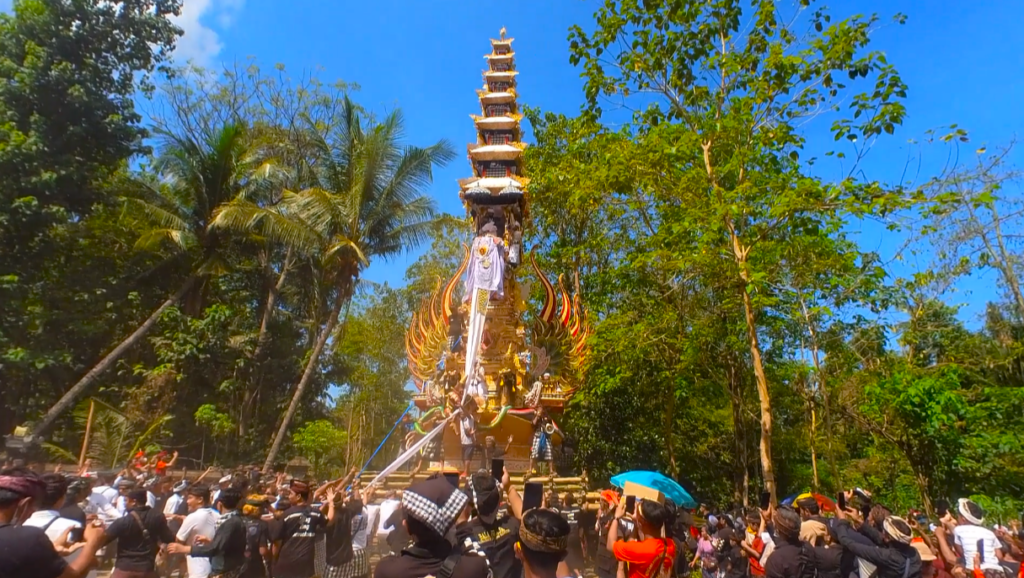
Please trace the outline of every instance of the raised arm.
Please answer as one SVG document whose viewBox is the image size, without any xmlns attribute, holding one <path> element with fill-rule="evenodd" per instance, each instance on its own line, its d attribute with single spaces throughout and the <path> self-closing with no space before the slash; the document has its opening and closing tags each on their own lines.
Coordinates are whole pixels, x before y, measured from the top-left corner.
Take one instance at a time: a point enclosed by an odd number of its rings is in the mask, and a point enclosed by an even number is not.
<svg viewBox="0 0 1024 578">
<path fill-rule="evenodd" d="M 512 485 L 510 479 L 510 475 L 506 467 L 503 473 L 501 482 L 503 487 L 507 492 L 508 502 L 510 511 L 515 519 L 520 520 L 522 519 L 522 500 L 517 491 Z"/>
</svg>

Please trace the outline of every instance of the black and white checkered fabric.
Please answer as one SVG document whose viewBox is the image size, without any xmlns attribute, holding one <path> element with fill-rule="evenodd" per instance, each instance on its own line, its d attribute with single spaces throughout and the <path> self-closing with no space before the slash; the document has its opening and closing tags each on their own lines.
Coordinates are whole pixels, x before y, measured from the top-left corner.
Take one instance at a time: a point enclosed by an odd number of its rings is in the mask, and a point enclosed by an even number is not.
<svg viewBox="0 0 1024 578">
<path fill-rule="evenodd" d="M 358 578 L 369 575 L 369 559 L 364 549 L 355 548 L 353 551 L 353 558 L 348 562 L 340 566 L 327 566 L 323 574 L 323 578 Z"/>
<path fill-rule="evenodd" d="M 440 535 L 445 535 L 469 500 L 462 491 L 453 491 L 445 504 L 440 506 L 431 500 L 407 489 L 402 495 L 402 505 L 406 514 L 422 522 L 433 529 Z"/>
<path fill-rule="evenodd" d="M 551 461 L 553 458 L 552 444 L 550 439 L 545 440 L 544 447 L 541 449 L 541 440 L 545 433 L 539 429 L 535 431 L 532 441 L 530 459 L 542 459 L 546 461 Z"/>
</svg>

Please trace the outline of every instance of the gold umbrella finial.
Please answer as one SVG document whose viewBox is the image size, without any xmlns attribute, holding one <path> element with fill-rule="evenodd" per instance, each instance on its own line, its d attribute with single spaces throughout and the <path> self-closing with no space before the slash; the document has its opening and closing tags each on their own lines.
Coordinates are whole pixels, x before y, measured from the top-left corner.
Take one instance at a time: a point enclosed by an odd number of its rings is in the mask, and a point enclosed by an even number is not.
<svg viewBox="0 0 1024 578">
<path fill-rule="evenodd" d="M 503 40 L 505 39 L 507 31 L 505 27 L 503 26 L 500 30 L 500 39 Z"/>
</svg>

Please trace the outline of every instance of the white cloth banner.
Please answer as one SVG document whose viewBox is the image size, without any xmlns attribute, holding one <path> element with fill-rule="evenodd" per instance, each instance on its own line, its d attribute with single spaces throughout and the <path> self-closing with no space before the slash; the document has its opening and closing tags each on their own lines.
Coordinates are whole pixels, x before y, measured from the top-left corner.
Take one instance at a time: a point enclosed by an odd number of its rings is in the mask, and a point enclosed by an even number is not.
<svg viewBox="0 0 1024 578">
<path fill-rule="evenodd" d="M 490 292 L 484 289 L 475 289 L 472 296 L 470 315 L 468 319 L 467 338 L 465 349 L 466 361 L 463 375 L 466 379 L 467 387 L 471 379 L 475 379 L 477 358 L 479 351 L 486 319 L 486 314 L 489 304 Z"/>
<path fill-rule="evenodd" d="M 439 424 L 430 432 L 417 442 L 411 446 L 398 457 L 395 461 L 379 472 L 369 484 L 377 484 L 385 478 L 396 471 L 412 457 L 418 453 L 422 448 L 434 438 L 439 435 L 443 435 L 444 428 L 454 419 L 462 413 L 458 408 L 455 412 Z"/>
</svg>

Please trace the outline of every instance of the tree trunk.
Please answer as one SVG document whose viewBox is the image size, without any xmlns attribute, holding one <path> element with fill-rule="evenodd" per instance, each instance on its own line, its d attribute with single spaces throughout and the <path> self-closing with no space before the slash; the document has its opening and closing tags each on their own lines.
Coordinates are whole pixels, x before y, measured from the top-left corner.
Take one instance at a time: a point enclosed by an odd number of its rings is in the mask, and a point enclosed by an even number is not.
<svg viewBox="0 0 1024 578">
<path fill-rule="evenodd" d="M 811 454 L 813 478 L 813 492 L 819 492 L 819 481 L 818 466 L 816 448 L 816 434 L 817 424 L 816 411 L 812 400 L 809 405 L 811 416 L 811 425 L 809 433 L 809 439 Z"/>
<path fill-rule="evenodd" d="M 759 446 L 762 471 L 766 491 L 770 492 L 772 505 L 777 503 L 777 495 L 771 453 L 772 419 L 772 413 L 770 396 L 767 379 L 763 365 L 757 333 L 756 317 L 750 295 L 745 286 L 741 289 L 751 357 L 760 405 L 760 411 L 761 433 Z M 737 257 L 744 283 L 749 282 L 745 267 L 745 257 Z"/>
<path fill-rule="evenodd" d="M 747 466 L 744 448 L 745 440 L 742 410 L 742 402 L 741 385 L 735 361 L 730 354 L 728 364 L 728 384 L 734 430 L 733 436 L 734 454 L 733 489 L 735 503 L 745 503 L 745 487 L 747 480 L 746 470 Z"/>
<path fill-rule="evenodd" d="M 825 427 L 827 459 L 832 473 L 833 489 L 840 489 L 844 487 L 840 471 L 834 455 L 833 440 L 834 436 L 830 410 L 830 395 L 825 383 L 820 361 L 819 349 L 817 339 L 817 332 L 811 320 L 803 298 L 801 298 L 801 306 L 810 337 L 811 353 L 815 371 L 815 381 L 822 396 L 822 414 Z"/>
<path fill-rule="evenodd" d="M 178 291 L 164 302 L 131 334 L 102 359 L 63 395 L 45 414 L 33 431 L 33 435 L 41 435 L 49 429 L 61 414 L 70 409 L 89 387 L 129 349 L 139 342 L 157 322 L 164 311 L 176 303 L 189 291 L 198 278 L 193 276 L 188 278 Z"/>
<path fill-rule="evenodd" d="M 269 340 L 269 325 L 272 319 L 276 304 L 276 300 L 282 289 L 291 265 L 291 249 L 288 250 L 276 283 L 269 288 L 267 297 L 261 318 L 261 322 L 256 345 L 250 359 L 253 366 L 247 385 L 239 417 L 239 437 L 244 440 L 249 430 L 248 425 L 262 382 L 262 371 L 260 367 L 262 362 L 263 352 Z"/>
<path fill-rule="evenodd" d="M 339 291 L 323 330 L 315 342 L 303 373 L 295 389 L 294 393 L 273 441 L 262 470 L 264 474 L 270 473 L 274 461 L 282 446 L 289 427 L 307 386 L 318 363 L 327 341 L 337 324 L 343 303 L 348 300 L 348 291 Z"/>
</svg>

